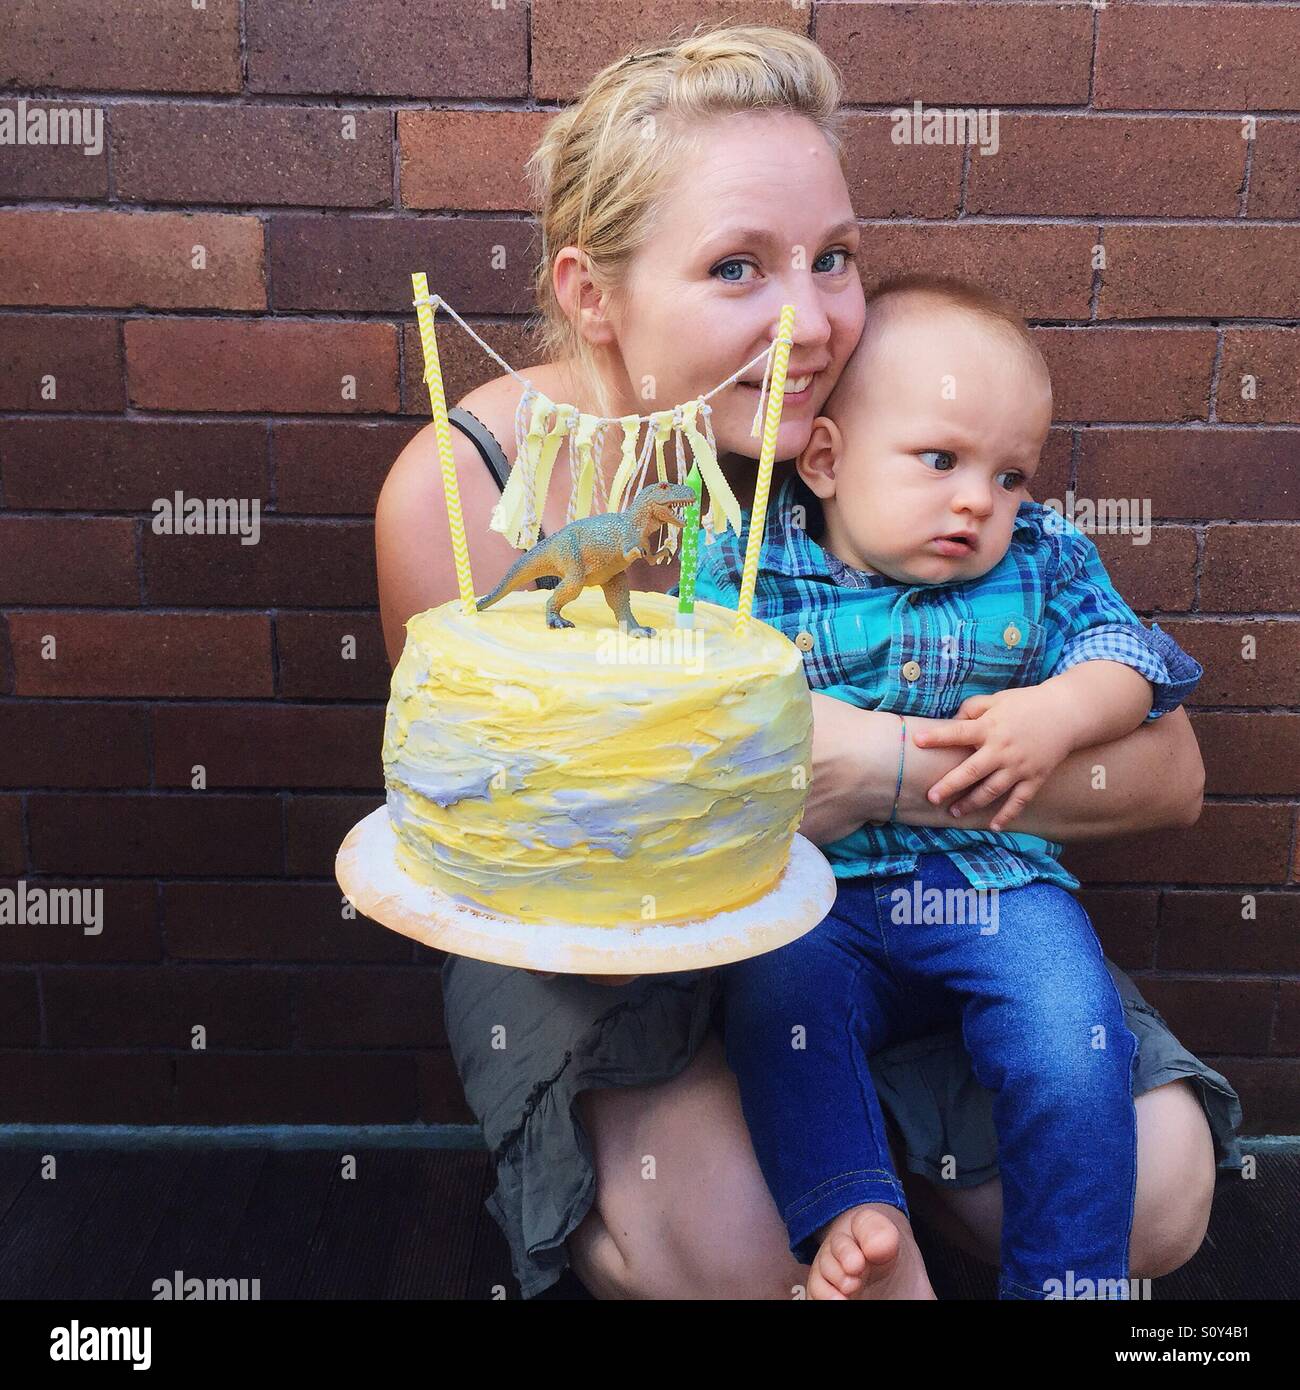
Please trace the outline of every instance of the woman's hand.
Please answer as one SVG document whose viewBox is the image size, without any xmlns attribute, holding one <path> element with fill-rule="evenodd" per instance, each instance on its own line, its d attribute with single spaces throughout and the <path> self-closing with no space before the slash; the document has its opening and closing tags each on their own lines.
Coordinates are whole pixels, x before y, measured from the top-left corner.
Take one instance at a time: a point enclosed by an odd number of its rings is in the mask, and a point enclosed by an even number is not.
<svg viewBox="0 0 1300 1390">
<path fill-rule="evenodd" d="M 830 844 L 870 821 L 882 822 L 890 816 L 897 776 L 900 725 L 898 716 L 864 710 L 818 692 L 812 692 L 813 727 L 811 784 L 799 832 L 816 844 Z"/>
</svg>

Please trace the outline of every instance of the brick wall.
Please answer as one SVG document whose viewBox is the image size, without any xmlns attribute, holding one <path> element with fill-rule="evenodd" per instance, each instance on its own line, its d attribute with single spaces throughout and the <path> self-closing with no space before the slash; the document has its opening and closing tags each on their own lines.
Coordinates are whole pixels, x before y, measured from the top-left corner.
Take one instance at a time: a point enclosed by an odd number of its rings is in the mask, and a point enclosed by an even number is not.
<svg viewBox="0 0 1300 1390">
<path fill-rule="evenodd" d="M 1048 448 L 1047 495 L 1151 499 L 1152 543 L 1098 539 L 1120 585 L 1207 666 L 1194 714 L 1208 769 L 1207 809 L 1195 829 L 1072 851 L 1105 943 L 1187 1042 L 1237 1083 L 1253 1132 L 1300 1130 L 1300 872 L 1295 829 L 1300 755 L 1300 8 L 1281 4 L 769 3 L 621 5 L 599 0 L 427 0 L 205 0 L 14 0 L 0 63 L 4 103 L 103 112 L 104 150 L 0 145 L 0 883 L 103 888 L 106 930 L 0 927 L 0 1120 L 124 1122 L 387 1122 L 468 1120 L 442 1031 L 434 956 L 369 922 L 342 920 L 331 864 L 339 839 L 381 796 L 379 752 L 387 673 L 377 621 L 371 513 L 385 470 L 426 411 L 407 278 L 417 268 L 511 360 L 526 364 L 532 231 L 519 170 L 548 116 L 631 42 L 718 15 L 810 31 L 843 72 L 852 115 L 852 184 L 867 275 L 928 266 L 972 275 L 1013 298 L 1036 324 L 1056 381 L 1058 421 Z M 1001 157 L 952 146 L 894 146 L 888 110 L 913 102 L 998 108 Z M 261 498 L 262 540 L 153 534 L 153 500 L 174 494 Z M 440 334 L 451 400 L 492 374 L 465 334 Z"/>
</svg>

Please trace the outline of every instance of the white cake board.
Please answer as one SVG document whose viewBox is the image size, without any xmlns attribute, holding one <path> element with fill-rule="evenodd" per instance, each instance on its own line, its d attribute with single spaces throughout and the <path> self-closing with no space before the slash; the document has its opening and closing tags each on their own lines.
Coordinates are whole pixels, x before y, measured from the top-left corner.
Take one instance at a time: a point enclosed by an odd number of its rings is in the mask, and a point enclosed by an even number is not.
<svg viewBox="0 0 1300 1390">
<path fill-rule="evenodd" d="M 716 966 L 762 954 L 798 939 L 823 919 L 836 898 L 836 882 L 828 861 L 810 841 L 796 833 L 786 869 L 769 893 L 747 905 L 706 918 L 663 924 L 636 921 L 606 926 L 577 925 L 560 920 L 533 924 L 458 902 L 436 888 L 419 883 L 398 866 L 396 840 L 386 805 L 380 807 L 351 828 L 336 856 L 336 878 L 351 903 L 365 916 L 437 950 L 501 964 L 557 973 L 625 975 L 673 972 Z"/>
</svg>

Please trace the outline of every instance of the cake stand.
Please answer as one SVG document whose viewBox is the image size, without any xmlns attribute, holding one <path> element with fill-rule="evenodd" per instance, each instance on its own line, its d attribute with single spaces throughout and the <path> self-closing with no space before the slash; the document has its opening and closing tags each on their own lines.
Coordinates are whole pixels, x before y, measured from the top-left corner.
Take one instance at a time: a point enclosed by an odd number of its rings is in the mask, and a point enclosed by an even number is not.
<svg viewBox="0 0 1300 1390">
<path fill-rule="evenodd" d="M 556 973 L 628 975 L 684 971 L 725 964 L 763 954 L 799 938 L 822 920 L 836 899 L 836 882 L 828 861 L 810 841 L 795 833 L 787 866 L 774 887 L 751 903 L 707 917 L 666 923 L 635 921 L 602 926 L 579 925 L 564 921 L 526 922 L 462 902 L 409 876 L 396 861 L 397 842 L 386 806 L 381 806 L 355 825 L 343 841 L 336 858 L 336 877 L 349 901 L 366 917 L 437 950 L 505 965 Z"/>
</svg>

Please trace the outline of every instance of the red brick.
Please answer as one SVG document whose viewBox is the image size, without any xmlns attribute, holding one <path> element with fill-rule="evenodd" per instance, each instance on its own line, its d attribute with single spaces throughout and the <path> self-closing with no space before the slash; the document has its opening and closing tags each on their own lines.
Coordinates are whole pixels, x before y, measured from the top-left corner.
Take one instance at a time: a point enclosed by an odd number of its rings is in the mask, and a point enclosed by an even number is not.
<svg viewBox="0 0 1300 1390">
<path fill-rule="evenodd" d="M 388 111 L 321 107 L 142 104 L 116 106 L 113 124 L 113 158 L 117 198 L 124 202 L 203 203 L 379 207 L 392 205 L 391 117 Z"/>
<path fill-rule="evenodd" d="M 174 874 L 255 876 L 279 873 L 281 857 L 280 808 L 276 798 L 202 793 L 167 795 L 150 794 L 94 795 L 35 793 L 29 796 L 29 817 L 33 866 L 37 871 L 54 874 Z"/>
<path fill-rule="evenodd" d="M 1139 985 L 1148 1002 L 1160 1012 L 1184 1046 L 1193 1052 L 1208 1051 L 1244 1054 L 1267 1053 L 1274 1008 L 1272 981 L 1259 980 L 1187 978 L 1144 976 Z"/>
<path fill-rule="evenodd" d="M 0 603 L 34 605 L 81 603 L 131 605 L 139 603 L 138 569 L 135 551 L 135 524 L 127 519 L 80 519 L 49 517 L 0 517 Z"/>
<path fill-rule="evenodd" d="M 287 698 L 388 700 L 391 675 L 378 617 L 354 614 L 281 612 L 274 621 L 281 694 Z M 345 638 L 352 638 L 352 657 L 345 658 Z"/>
<path fill-rule="evenodd" d="M 269 618 L 262 614 L 174 614 L 83 612 L 12 614 L 9 619 L 16 676 L 15 693 L 20 695 L 189 697 L 196 696 L 270 696 L 273 690 Z M 41 656 L 47 635 L 55 638 L 55 655 L 51 660 Z"/>
<path fill-rule="evenodd" d="M 18 305 L 255 309 L 265 308 L 262 225 L 255 217 L 207 213 L 87 211 L 11 211 L 0 214 L 0 303 Z M 194 247 L 203 247 L 207 264 L 201 269 L 193 268 Z"/>
<path fill-rule="evenodd" d="M 425 1048 L 445 1043 L 438 972 L 430 968 L 410 967 L 399 968 L 358 967 L 349 969 L 317 969 L 299 976 L 295 1015 L 296 1045 L 305 1048 Z"/>
<path fill-rule="evenodd" d="M 1163 893 L 1161 901 L 1157 963 L 1162 970 L 1219 972 L 1300 973 L 1300 895 L 1284 892 L 1253 893 L 1254 919 L 1243 918 L 1243 894 L 1177 891 Z"/>
<path fill-rule="evenodd" d="M 13 693 L 14 681 L 12 656 L 7 622 L 4 615 L 0 613 L 0 695 L 8 695 Z"/>
<path fill-rule="evenodd" d="M 1300 299 L 1300 227 L 1230 226 L 1189 226 L 1172 224 L 1108 225 L 1104 234 L 1106 264 L 1098 304 L 1099 318 L 1252 317 L 1289 317 Z"/>
<path fill-rule="evenodd" d="M 153 882 L 121 879 L 93 880 L 44 879 L 32 876 L 24 880 L 31 886 L 77 889 L 100 893 L 102 931 L 90 936 L 75 921 L 55 928 L 44 924 L 10 925 L 0 935 L 0 959 L 36 963 L 100 963 L 106 961 L 158 961 L 163 957 L 156 919 L 156 888 Z"/>
<path fill-rule="evenodd" d="M 1098 38 L 1093 103 L 1100 108 L 1156 109 L 1160 108 L 1237 111 L 1293 110 L 1300 105 L 1300 87 L 1295 60 L 1300 47 L 1300 13 L 1286 8 L 1262 5 L 1207 5 L 1113 5 L 1097 12 Z"/>
<path fill-rule="evenodd" d="M 259 787 L 350 787 L 382 790 L 381 751 L 384 713 L 382 707 L 336 707 L 275 705 L 251 706 L 193 704 L 157 706 L 152 713 L 158 786 L 190 788 L 195 765 L 203 765 L 208 789 Z"/>
<path fill-rule="evenodd" d="M 1300 588 L 1295 580 L 1300 571 L 1300 527 L 1290 526 L 1243 525 L 1239 526 L 1212 526 L 1207 529 L 1201 584 L 1200 606 L 1204 611 L 1243 612 L 1300 611 Z"/>
<path fill-rule="evenodd" d="M 374 515 L 379 493 L 391 465 L 420 428 L 419 424 L 378 421 L 276 422 L 272 428 L 278 512 L 314 515 Z"/>
<path fill-rule="evenodd" d="M 298 322 L 280 320 L 154 319 L 129 321 L 124 327 L 132 403 L 146 409 L 243 413 L 347 413 L 392 411 L 397 406 L 397 349 L 395 328 L 384 323 Z M 344 399 L 344 376 L 355 378 L 355 399 Z"/>
<path fill-rule="evenodd" d="M 1274 1054 L 1289 1055 L 1300 1055 L 1300 982 L 1283 980 L 1278 982 L 1277 1016 L 1272 1044 L 1269 1050 Z"/>
<path fill-rule="evenodd" d="M 1300 705 L 1300 623 L 1280 621 L 1242 619 L 1230 621 L 1163 621 L 1160 626 L 1203 665 L 1206 674 L 1188 703 L 1209 706 Z M 1254 656 L 1246 660 L 1245 638 L 1253 638 Z"/>
<path fill-rule="evenodd" d="M 412 1123 L 416 1117 L 414 1058 L 398 1054 L 213 1054 L 184 1053 L 176 1058 L 177 1086 L 176 1105 L 177 1121 L 189 1124 L 373 1124 Z"/>
<path fill-rule="evenodd" d="M 312 606 L 374 607 L 377 603 L 373 524 L 359 521 L 293 521 L 262 518 L 259 543 L 245 546 L 233 535 L 158 535 L 149 530 L 144 537 L 144 563 L 149 602 L 163 606 Z"/>
<path fill-rule="evenodd" d="M 417 1056 L 419 1099 L 419 1120 L 431 1124 L 478 1124 L 477 1120 L 466 1104 L 454 1060 L 448 1052 L 423 1052 Z"/>
<path fill-rule="evenodd" d="M 40 1010 L 37 988 L 37 977 L 35 971 L 1 970 L 0 975 L 0 1047 L 34 1047 L 40 1044 Z"/>
<path fill-rule="evenodd" d="M 1285 219 L 1300 217 L 1300 182 L 1296 172 L 1300 167 L 1300 124 L 1267 120 L 1257 123 L 1251 171 L 1247 210 L 1248 217 Z"/>
<path fill-rule="evenodd" d="M 1097 239 L 1095 229 L 1077 226 L 960 224 L 956 225 L 883 222 L 863 225 L 864 245 L 870 250 L 864 260 L 871 273 L 864 278 L 868 288 L 889 276 L 916 271 L 931 271 L 973 279 L 989 290 L 1006 298 L 1028 319 L 1089 319 L 1092 278 L 1091 249 Z"/>
<path fill-rule="evenodd" d="M 427 0 L 415 7 L 398 0 L 369 0 L 363 23 L 345 0 L 246 0 L 247 51 L 250 89 L 256 92 L 388 95 L 428 100 L 444 98 L 482 100 L 525 97 L 528 93 L 527 10 L 521 6 L 467 8 L 457 0 Z"/>
<path fill-rule="evenodd" d="M 128 5 L 99 6 L 82 0 L 18 0 L 15 18 L 7 21 L 6 50 L 0 78 L 7 86 L 72 90 L 125 90 L 237 92 L 240 86 L 239 7 L 237 0 L 208 0 L 201 10 L 169 0 L 134 0 Z"/>
<path fill-rule="evenodd" d="M 1180 884 L 1215 883 L 1269 884 L 1285 882 L 1290 840 L 1290 809 L 1284 806 L 1207 803 L 1196 825 L 1188 829 L 1165 830 L 1087 844 L 1067 846 L 1063 859 L 1074 873 L 1088 882 L 1119 883 L 1159 882 Z"/>
<path fill-rule="evenodd" d="M 162 1047 L 190 1049 L 194 1027 L 203 1026 L 209 1050 L 233 1047 L 273 1048 L 290 1044 L 290 977 L 280 970 L 169 965 L 145 971 L 134 968 L 71 969 L 46 972 L 43 980 L 45 1013 L 51 1047 Z"/>
<path fill-rule="evenodd" d="M 1294 1132 L 1300 1108 L 1300 1061 L 1288 1059 L 1219 1058 L 1208 1056 L 1202 1060 L 1228 1078 L 1239 1094 L 1244 1118 L 1242 1131 L 1244 1135 L 1284 1134 Z M 1243 1147 L 1250 1153 L 1250 1146 L 1247 1142 Z"/>
<path fill-rule="evenodd" d="M 5 1123 L 156 1124 L 173 1121 L 173 1061 L 161 1052 L 37 1051 L 24 1054 L 21 1064 L 0 1068 L 0 1115 Z"/>
<path fill-rule="evenodd" d="M 22 799 L 18 796 L 0 795 L 0 874 L 13 876 L 24 872 L 27 861 L 22 811 Z"/>
<path fill-rule="evenodd" d="M 1109 958 L 1124 970 L 1143 970 L 1152 967 L 1155 948 L 1157 907 L 1159 895 L 1155 892 L 1087 889 L 1079 893 L 1080 902 L 1088 914 Z"/>
<path fill-rule="evenodd" d="M 37 134 L 40 143 L 6 144 L 0 168 L 0 199 L 42 198 L 88 201 L 106 199 L 108 192 L 108 127 L 103 107 L 99 103 L 27 101 L 0 101 L 0 108 L 13 114 L 9 117 L 26 140 L 29 133 Z M 93 153 L 97 127 L 99 150 Z M 34 117 L 38 124 L 33 132 L 33 113 L 47 113 Z M 79 143 L 71 143 L 73 136 L 79 137 Z"/>
<path fill-rule="evenodd" d="M 1093 328 L 1034 329 L 1034 339 L 1046 358 L 1052 379 L 1054 417 L 1059 421 L 1155 421 L 1200 420 L 1208 418 L 1209 390 L 1217 337 L 1211 330 Z"/>
<path fill-rule="evenodd" d="M 1084 104 L 1088 99 L 1093 20 L 1087 7 L 1025 4 L 935 3 L 931 4 L 837 3 L 817 6 L 816 41 L 844 75 L 844 100 L 853 103 L 911 102 L 923 93 L 926 105 L 967 105 Z"/>
<path fill-rule="evenodd" d="M 1030 491 L 1034 498 L 1041 501 L 1051 498 L 1060 499 L 1063 507 L 1064 494 L 1069 489 L 1073 435 L 1074 431 L 1068 428 L 1052 428 L 1040 456 L 1039 465 L 1034 475 Z"/>
<path fill-rule="evenodd" d="M 502 375 L 499 365 L 462 328 L 443 313 L 437 320 L 437 342 L 446 398 L 449 403 L 461 400 L 479 386 L 495 380 Z M 523 320 L 485 323 L 471 318 L 467 319 L 477 334 L 517 371 L 525 372 L 543 357 L 535 337 Z M 408 321 L 403 330 L 403 412 L 428 419 L 431 409 L 424 373 L 423 353 L 416 323 Z M 511 443 L 503 440 L 503 447 Z"/>
<path fill-rule="evenodd" d="M 191 497 L 270 497 L 267 427 L 260 422 L 182 422 L 124 419 L 120 420 L 0 420 L 0 469 L 8 505 L 15 508 L 111 511 L 151 511 L 156 498 L 172 499 L 177 490 Z"/>
<path fill-rule="evenodd" d="M 405 961 L 411 959 L 410 941 L 355 914 L 345 918 L 342 890 L 332 881 L 328 884 L 269 883 L 167 883 L 162 887 L 169 957 L 174 959 L 205 960 L 323 961 Z"/>
<path fill-rule="evenodd" d="M 332 877 L 338 848 L 350 830 L 383 802 L 372 796 L 328 796 L 297 795 L 289 797 L 286 812 L 286 871 L 294 875 Z"/>
<path fill-rule="evenodd" d="M 435 209 L 464 209 L 475 211 L 529 211 L 533 205 L 522 169 L 554 115 L 548 112 L 473 110 L 398 110 L 397 133 L 400 150 L 401 201 L 404 207 Z"/>
<path fill-rule="evenodd" d="M 390 311 L 414 318 L 410 273 L 424 269 L 429 273 L 431 291 L 445 298 L 460 313 L 529 313 L 533 307 L 531 275 L 537 250 L 532 224 L 525 221 L 470 217 L 420 219 L 287 213 L 271 217 L 269 248 L 273 302 L 276 310 Z"/>
<path fill-rule="evenodd" d="M 1186 610 L 1191 607 L 1194 589 L 1196 539 L 1190 527 L 1159 527 L 1152 529 L 1148 545 L 1135 545 L 1133 535 L 1096 533 L 1092 537 L 1112 582 L 1135 612 L 1143 614 Z"/>
<path fill-rule="evenodd" d="M 1300 519 L 1300 432 L 1202 429 L 1149 430 L 1123 429 L 1083 431 L 1076 492 L 1080 497 L 1148 499 L 1155 520 L 1229 517 L 1243 520 Z"/>
<path fill-rule="evenodd" d="M 1276 794 L 1300 796 L 1300 714 L 1256 714 L 1200 713 L 1193 720 L 1206 769 L 1207 779 L 1206 792 L 1213 794 Z"/>
<path fill-rule="evenodd" d="M 1236 217 L 1248 146 L 1234 120 L 1002 114 L 998 125 L 999 150 L 990 156 L 971 150 L 964 211 L 974 214 L 1019 214 L 1056 216 L 1171 216 Z"/>
<path fill-rule="evenodd" d="M 86 316 L 13 314 L 0 317 L 0 408 L 27 411 L 117 411 L 126 404 L 119 334 L 116 320 Z M 52 389 L 53 399 L 44 397 Z"/>
<path fill-rule="evenodd" d="M 896 145 L 891 137 L 896 124 L 885 114 L 844 111 L 842 133 L 844 172 L 854 212 L 859 218 L 888 218 L 897 216 L 955 218 L 961 209 L 961 177 L 964 154 L 962 147 L 954 145 Z"/>
<path fill-rule="evenodd" d="M 0 766 L 0 785 L 15 787 L 112 787 L 149 785 L 150 776 L 147 714 L 141 709 L 119 704 L 87 704 L 0 702 L 0 744 L 6 751 Z"/>
<path fill-rule="evenodd" d="M 1293 329 L 1261 329 L 1226 329 L 1216 397 L 1217 414 L 1221 420 L 1254 423 L 1283 423 L 1300 422 L 1300 331 Z M 1297 457 L 1297 435 L 1281 435 L 1291 461 Z M 1243 399 L 1247 376 L 1252 377 L 1253 399 Z"/>
</svg>

